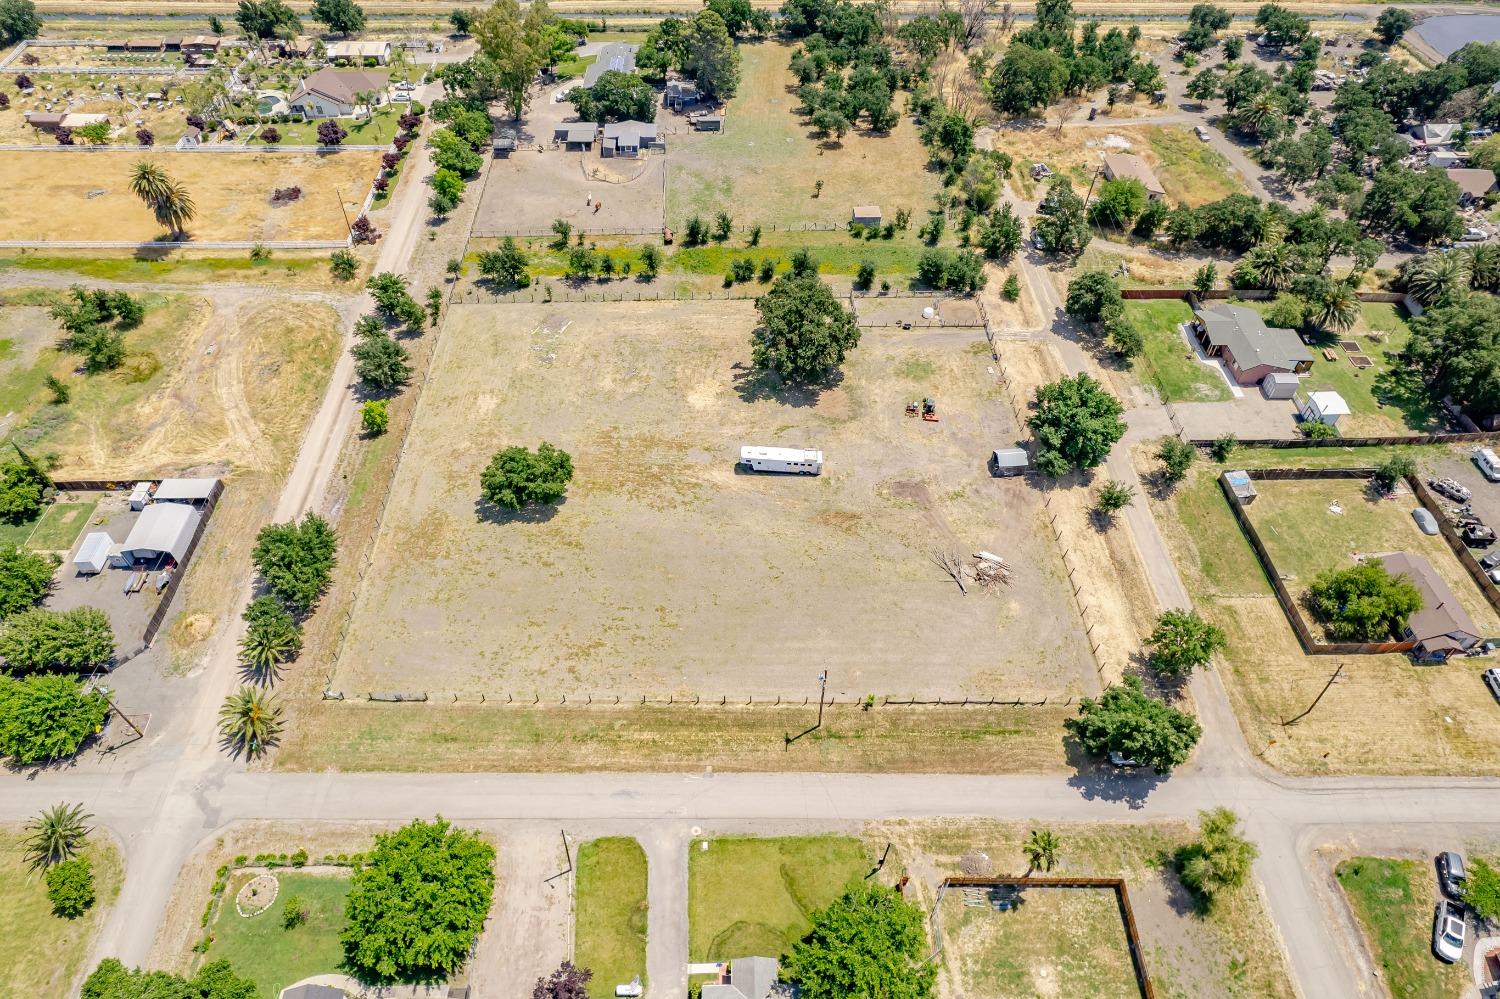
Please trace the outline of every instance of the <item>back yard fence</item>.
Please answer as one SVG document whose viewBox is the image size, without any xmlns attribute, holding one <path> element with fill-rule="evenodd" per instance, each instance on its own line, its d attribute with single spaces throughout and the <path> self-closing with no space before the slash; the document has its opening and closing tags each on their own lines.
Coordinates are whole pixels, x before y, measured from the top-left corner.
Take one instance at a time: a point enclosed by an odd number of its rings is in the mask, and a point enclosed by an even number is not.
<svg viewBox="0 0 1500 999">
<path fill-rule="evenodd" d="M 1248 439 L 1235 441 L 1238 447 L 1265 449 L 1294 449 L 1328 447 L 1346 448 L 1433 445 L 1484 444 L 1500 443 L 1500 432 L 1452 432 L 1427 434 L 1362 437 Z M 1215 442 L 1207 439 L 1193 439 L 1188 442 L 1199 448 L 1211 448 Z"/>
<path fill-rule="evenodd" d="M 801 223 L 767 223 L 755 225 L 740 225 L 732 227 L 731 232 L 747 236 L 758 229 L 763 233 L 788 232 L 827 232 L 844 231 L 849 228 L 848 223 L 828 222 L 805 222 Z M 596 228 L 583 224 L 571 224 L 572 235 L 583 234 L 594 237 L 663 236 L 664 226 L 628 228 L 606 227 Z M 533 229 L 512 229 L 501 227 L 476 227 L 472 232 L 473 238 L 495 238 L 540 239 L 555 240 L 559 234 L 551 230 L 540 232 Z M 709 248 L 718 245 L 723 241 L 712 240 L 702 245 Z M 704 217 L 705 223 L 711 225 L 714 220 L 710 217 Z M 692 248 L 683 241 L 684 248 Z"/>
<path fill-rule="evenodd" d="M 456 704 L 530 708 L 575 707 L 691 707 L 714 708 L 743 707 L 817 707 L 810 696 L 729 694 L 712 695 L 665 693 L 562 692 L 388 691 L 348 691 L 324 689 L 323 700 L 413 704 Z M 1069 707 L 1078 700 L 1074 695 L 1030 693 L 1005 695 L 989 694 L 824 695 L 823 706 L 870 709 L 878 707 L 907 708 L 937 707 L 954 708 L 1028 707 Z"/>
<path fill-rule="evenodd" d="M 934 958 L 943 952 L 944 946 L 941 921 L 942 903 L 946 894 L 955 890 L 962 893 L 964 904 L 971 906 L 990 906 L 1008 897 L 1013 900 L 1028 890 L 1107 890 L 1114 894 L 1141 999 L 1155 999 L 1155 994 L 1145 963 L 1144 952 L 1125 881 L 1119 878 L 1055 877 L 971 877 L 954 876 L 945 878 L 938 886 L 930 920 L 931 934 L 936 946 Z M 1018 917 L 1025 918 L 1023 908 Z"/>
<path fill-rule="evenodd" d="M 1191 302 L 1195 299 L 1220 300 L 1238 299 L 1249 301 L 1269 300 L 1277 296 L 1278 292 L 1270 289 L 1213 289 L 1203 292 L 1186 288 L 1130 288 L 1121 290 L 1121 297 L 1126 300 L 1182 300 Z M 1408 294 L 1389 292 L 1357 292 L 1357 299 L 1362 302 L 1401 304 L 1413 315 L 1422 315 L 1422 305 Z"/>
<path fill-rule="evenodd" d="M 1219 476 L 1219 484 L 1237 523 L 1249 542 L 1304 652 L 1309 655 L 1370 655 L 1411 651 L 1417 644 L 1413 641 L 1346 643 L 1321 641 L 1307 622 L 1301 606 L 1288 589 L 1258 531 L 1244 509 L 1244 505 L 1224 473 Z M 1500 612 L 1500 589 L 1491 581 L 1446 517 L 1430 492 L 1416 476 L 1406 476 L 1405 482 L 1419 502 L 1437 521 L 1441 535 L 1490 605 Z M 1245 470 L 1250 480 L 1371 480 L 1376 472 L 1374 468 L 1273 468 Z"/>
</svg>

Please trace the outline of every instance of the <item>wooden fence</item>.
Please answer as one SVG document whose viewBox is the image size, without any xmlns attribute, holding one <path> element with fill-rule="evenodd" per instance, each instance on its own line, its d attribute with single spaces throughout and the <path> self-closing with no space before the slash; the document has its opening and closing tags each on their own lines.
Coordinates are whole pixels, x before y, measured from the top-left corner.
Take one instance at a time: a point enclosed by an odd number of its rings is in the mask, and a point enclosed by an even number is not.
<svg viewBox="0 0 1500 999">
<path fill-rule="evenodd" d="M 1500 432 L 1460 432 L 1368 437 L 1297 438 L 1248 439 L 1235 441 L 1237 447 L 1271 449 L 1291 449 L 1329 447 L 1373 447 L 1500 443 Z M 1215 442 L 1207 439 L 1193 439 L 1188 442 L 1199 448 L 1211 448 Z"/>
<path fill-rule="evenodd" d="M 1145 963 L 1144 952 L 1125 881 L 1119 878 L 1059 877 L 975 877 L 953 876 L 944 879 L 939 885 L 932 915 L 933 937 L 940 954 L 942 947 L 940 920 L 941 902 L 948 889 L 1006 889 L 1017 892 L 1033 889 L 1090 890 L 1107 890 L 1114 894 L 1125 934 L 1136 982 L 1142 999 L 1156 999 Z"/>
</svg>

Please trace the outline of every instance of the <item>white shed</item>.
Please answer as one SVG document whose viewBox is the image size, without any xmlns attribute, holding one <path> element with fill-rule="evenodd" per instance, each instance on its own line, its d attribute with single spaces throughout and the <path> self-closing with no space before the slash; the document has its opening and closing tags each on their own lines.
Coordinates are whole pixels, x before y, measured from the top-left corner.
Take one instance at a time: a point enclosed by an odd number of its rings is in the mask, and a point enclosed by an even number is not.
<svg viewBox="0 0 1500 999">
<path fill-rule="evenodd" d="M 109 534 L 101 531 L 87 534 L 73 559 L 74 570 L 79 574 L 95 574 L 103 570 L 108 561 L 114 542 Z"/>
<path fill-rule="evenodd" d="M 1347 403 L 1336 391 L 1311 391 L 1301 405 L 1301 416 L 1306 421 L 1321 422 L 1335 427 L 1341 417 L 1349 414 L 1350 410 Z"/>
<path fill-rule="evenodd" d="M 879 226 L 882 222 L 882 211 L 878 205 L 860 205 L 852 208 L 851 223 L 867 226 Z"/>
<path fill-rule="evenodd" d="M 754 471 L 790 473 L 812 475 L 820 474 L 823 462 L 822 450 L 743 446 L 740 453 L 740 462 Z"/>
<path fill-rule="evenodd" d="M 1272 372 L 1262 379 L 1261 386 L 1264 397 L 1268 399 L 1292 399 L 1296 394 L 1300 381 L 1297 375 L 1291 372 Z"/>
<path fill-rule="evenodd" d="M 129 498 L 130 510 L 142 511 L 151 499 L 153 483 L 148 481 L 137 482 Z"/>
<path fill-rule="evenodd" d="M 218 480 L 211 478 L 181 478 L 179 479 L 164 479 L 158 485 L 152 497 L 157 501 L 195 503 L 208 499 Z"/>
<path fill-rule="evenodd" d="M 201 517 L 200 512 L 192 506 L 182 503 L 152 503 L 144 510 L 134 524 L 121 548 L 121 555 L 126 562 L 154 559 L 163 554 L 171 555 L 179 564 L 183 561 Z"/>
</svg>

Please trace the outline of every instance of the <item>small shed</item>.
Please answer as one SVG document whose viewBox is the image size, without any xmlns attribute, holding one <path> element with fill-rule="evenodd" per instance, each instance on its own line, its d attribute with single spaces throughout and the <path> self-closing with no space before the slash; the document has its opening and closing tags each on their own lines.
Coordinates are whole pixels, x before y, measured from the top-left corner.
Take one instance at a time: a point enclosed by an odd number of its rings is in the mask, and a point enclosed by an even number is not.
<svg viewBox="0 0 1500 999">
<path fill-rule="evenodd" d="M 1005 477 L 1023 474 L 1029 467 L 1029 456 L 1024 448 L 1013 447 L 993 450 L 990 459 L 990 467 L 992 475 L 998 477 Z"/>
<path fill-rule="evenodd" d="M 876 205 L 863 205 L 852 208 L 851 223 L 867 226 L 879 226 L 882 222 L 882 215 L 881 208 Z"/>
<path fill-rule="evenodd" d="M 1304 421 L 1325 423 L 1330 426 L 1337 426 L 1339 419 L 1351 412 L 1347 403 L 1337 392 L 1329 390 L 1311 392 L 1301 404 L 1300 413 Z"/>
<path fill-rule="evenodd" d="M 137 482 L 129 498 L 129 505 L 131 510 L 138 511 L 143 510 L 151 499 L 153 483 L 149 481 Z"/>
<path fill-rule="evenodd" d="M 580 122 L 563 123 L 555 128 L 554 135 L 554 141 L 571 150 L 575 147 L 585 150 L 591 148 L 597 137 L 598 127 L 596 122 Z"/>
<path fill-rule="evenodd" d="M 724 125 L 724 117 L 720 115 L 700 115 L 690 119 L 693 130 L 708 132 L 722 132 Z"/>
<path fill-rule="evenodd" d="M 114 542 L 110 535 L 102 531 L 87 533 L 72 562 L 77 573 L 81 575 L 90 575 L 100 573 L 107 564 Z"/>
<path fill-rule="evenodd" d="M 1285 399 L 1294 399 L 1301 381 L 1296 374 L 1289 372 L 1272 372 L 1262 379 L 1261 388 L 1265 398 L 1274 400 Z"/>
<path fill-rule="evenodd" d="M 512 136 L 503 135 L 494 139 L 493 144 L 493 155 L 497 158 L 507 158 L 516 148 L 517 144 L 516 139 Z"/>
<path fill-rule="evenodd" d="M 1242 504 L 1250 504 L 1258 495 L 1253 485 L 1253 481 L 1245 470 L 1235 470 L 1223 472 L 1224 480 L 1234 494 Z"/>
</svg>

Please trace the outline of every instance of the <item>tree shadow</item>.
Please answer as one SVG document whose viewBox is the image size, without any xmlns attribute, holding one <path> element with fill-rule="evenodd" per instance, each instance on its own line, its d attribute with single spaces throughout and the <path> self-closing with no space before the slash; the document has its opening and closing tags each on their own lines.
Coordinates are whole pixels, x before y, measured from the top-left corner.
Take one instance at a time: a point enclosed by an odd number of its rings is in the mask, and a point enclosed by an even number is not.
<svg viewBox="0 0 1500 999">
<path fill-rule="evenodd" d="M 518 510 L 510 510 L 490 502 L 482 497 L 476 499 L 474 506 L 477 522 L 500 526 L 512 524 L 541 524 L 549 522 L 566 502 L 566 495 L 553 503 L 531 506 Z"/>
<path fill-rule="evenodd" d="M 1069 736 L 1064 739 L 1066 761 L 1076 772 L 1066 780 L 1068 785 L 1078 791 L 1085 800 L 1122 803 L 1133 810 L 1143 808 L 1150 794 L 1167 779 L 1167 775 L 1146 767 L 1130 770 L 1117 768 L 1086 753 L 1076 739 Z"/>
<path fill-rule="evenodd" d="M 228 735 L 221 735 L 219 739 L 219 748 L 232 759 L 237 761 L 242 758 L 247 762 L 252 762 L 280 745 L 280 735 L 272 736 L 253 751 L 243 742 Z"/>
<path fill-rule="evenodd" d="M 737 361 L 733 366 L 732 378 L 736 392 L 742 401 L 748 403 L 771 400 L 790 407 L 811 407 L 817 405 L 823 392 L 837 388 L 843 381 L 842 371 L 834 371 L 818 382 L 802 385 L 787 383 L 776 373 L 750 367 Z"/>
</svg>

